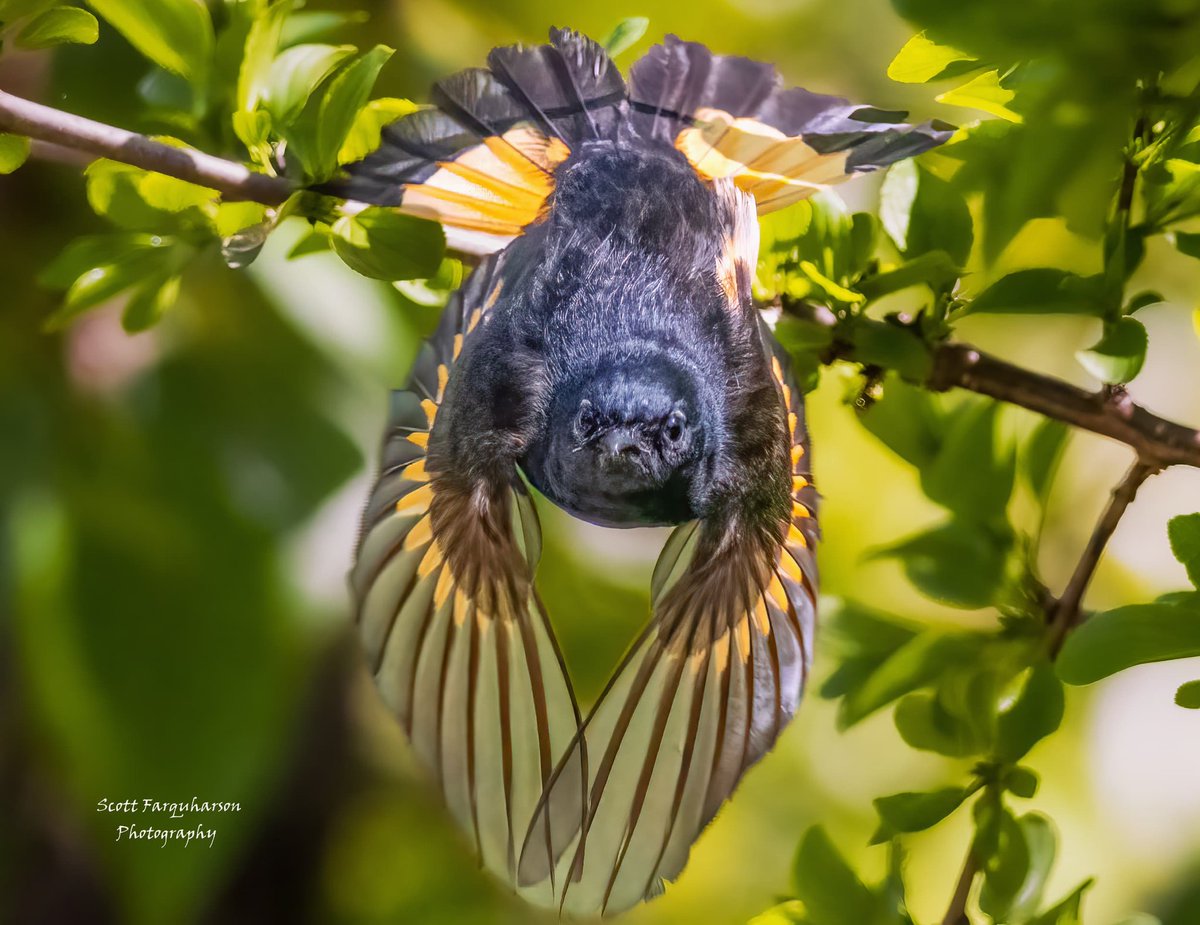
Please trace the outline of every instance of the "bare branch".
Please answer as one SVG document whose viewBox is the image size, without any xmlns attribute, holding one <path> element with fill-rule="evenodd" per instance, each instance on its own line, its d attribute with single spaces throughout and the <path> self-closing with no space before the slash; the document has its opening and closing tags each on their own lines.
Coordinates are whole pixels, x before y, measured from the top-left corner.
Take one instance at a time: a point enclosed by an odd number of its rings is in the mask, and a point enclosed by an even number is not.
<svg viewBox="0 0 1200 925">
<path fill-rule="evenodd" d="M 108 158 L 216 190 L 227 200 L 255 201 L 271 207 L 283 203 L 294 190 L 291 184 L 284 179 L 254 172 L 241 164 L 192 150 L 174 147 L 154 141 L 144 136 L 35 103 L 0 91 L 0 130 Z"/>
<path fill-rule="evenodd" d="M 1172 465 L 1200 466 L 1200 431 L 1161 418 L 1138 405 L 1122 390 L 1086 391 L 1061 380 L 1025 369 L 988 355 L 966 344 L 949 343 L 934 349 L 932 371 L 926 384 L 930 389 L 942 391 L 956 386 L 1023 407 L 1082 429 L 1118 440 L 1134 449 L 1141 461 L 1161 468 Z"/>
<path fill-rule="evenodd" d="M 966 909 L 974 879 L 979 869 L 974 850 L 969 849 L 949 906 L 942 920 L 942 925 L 970 925 L 970 920 L 966 913 Z"/>
<path fill-rule="evenodd" d="M 1069 582 L 1050 615 L 1050 652 L 1052 658 L 1057 656 L 1069 631 L 1079 622 L 1083 597 L 1107 544 L 1124 513 L 1134 499 L 1140 487 L 1147 478 L 1159 471 L 1161 467 L 1138 460 L 1130 469 L 1114 490 L 1108 505 L 1097 524 Z"/>
</svg>

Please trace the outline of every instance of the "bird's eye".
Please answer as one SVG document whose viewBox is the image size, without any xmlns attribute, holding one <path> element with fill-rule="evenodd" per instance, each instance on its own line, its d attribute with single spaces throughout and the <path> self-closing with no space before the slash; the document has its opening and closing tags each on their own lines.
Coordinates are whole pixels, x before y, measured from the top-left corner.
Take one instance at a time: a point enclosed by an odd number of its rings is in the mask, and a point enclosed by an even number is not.
<svg viewBox="0 0 1200 925">
<path fill-rule="evenodd" d="M 589 400 L 585 399 L 581 401 L 578 414 L 576 420 L 576 425 L 577 433 L 581 436 L 588 436 L 596 427 L 598 422 L 597 415 L 592 404 Z"/>
<path fill-rule="evenodd" d="M 667 418 L 664 427 L 666 438 L 672 442 L 677 442 L 682 438 L 686 422 L 686 418 L 682 412 L 677 410 L 672 412 Z"/>
</svg>

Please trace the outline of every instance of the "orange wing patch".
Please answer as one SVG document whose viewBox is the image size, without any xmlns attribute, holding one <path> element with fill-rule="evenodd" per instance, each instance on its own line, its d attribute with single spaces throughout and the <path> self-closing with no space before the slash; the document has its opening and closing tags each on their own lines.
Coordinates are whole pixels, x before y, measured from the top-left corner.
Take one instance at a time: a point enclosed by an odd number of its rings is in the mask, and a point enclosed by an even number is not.
<svg viewBox="0 0 1200 925">
<path fill-rule="evenodd" d="M 845 171 L 849 150 L 821 155 L 800 137 L 789 137 L 777 129 L 751 118 L 736 118 L 722 110 L 706 108 L 695 111 L 694 124 L 679 132 L 675 145 L 701 175 L 709 179 L 732 178 L 739 188 L 751 194 L 757 203 L 759 215 L 793 204 L 853 175 Z"/>
</svg>

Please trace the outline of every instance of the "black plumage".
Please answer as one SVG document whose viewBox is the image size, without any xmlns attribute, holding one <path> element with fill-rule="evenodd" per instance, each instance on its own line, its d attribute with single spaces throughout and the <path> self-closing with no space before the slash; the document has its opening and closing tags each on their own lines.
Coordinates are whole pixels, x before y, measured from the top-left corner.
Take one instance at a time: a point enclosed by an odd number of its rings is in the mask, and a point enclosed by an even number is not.
<svg viewBox="0 0 1200 925">
<path fill-rule="evenodd" d="M 435 86 L 436 105 L 384 128 L 381 147 L 333 186 L 341 195 L 438 219 L 461 249 L 489 254 L 452 301 L 396 403 L 352 578 L 361 632 L 378 683 L 486 864 L 531 900 L 575 913 L 616 912 L 652 895 L 681 871 L 692 843 L 753 763 L 769 749 L 797 707 L 811 659 L 816 600 L 816 502 L 801 398 L 749 295 L 757 248 L 756 212 L 781 207 L 839 179 L 924 150 L 947 137 L 942 127 L 897 125 L 893 115 L 783 86 L 773 67 L 669 38 L 633 66 L 629 87 L 600 47 L 574 32 L 553 30 L 550 45 L 495 49 L 485 69 L 468 70 Z M 610 526 L 678 524 L 655 569 L 652 619 L 586 718 L 580 710 L 532 580 L 541 540 L 523 479 L 575 516 Z"/>
</svg>

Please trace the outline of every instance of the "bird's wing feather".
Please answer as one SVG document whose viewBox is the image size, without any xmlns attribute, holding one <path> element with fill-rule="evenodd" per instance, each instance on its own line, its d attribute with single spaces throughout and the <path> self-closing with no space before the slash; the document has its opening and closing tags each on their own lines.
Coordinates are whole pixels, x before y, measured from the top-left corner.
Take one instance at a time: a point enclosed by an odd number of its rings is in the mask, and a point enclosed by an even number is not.
<svg viewBox="0 0 1200 925">
<path fill-rule="evenodd" d="M 466 343 L 487 312 L 487 295 L 494 290 L 494 261 L 482 266 L 444 315 L 440 328 L 421 353 L 407 390 L 395 393 L 379 474 L 367 507 L 351 583 L 356 600 L 358 631 L 381 695 L 398 718 L 420 760 L 438 784 L 451 811 L 472 838 L 484 865 L 511 883 L 516 859 L 546 780 L 578 729 L 580 716 L 555 638 L 532 584 L 540 547 L 540 532 L 532 502 L 514 469 L 494 477 L 464 477 L 447 456 L 428 453 L 434 426 L 447 401 L 448 385 Z M 525 892 L 535 901 L 549 902 L 555 890 L 548 882 L 529 884 Z"/>
<path fill-rule="evenodd" d="M 786 358 L 777 353 L 769 359 L 786 412 L 791 451 L 792 494 L 789 522 L 766 528 L 734 518 L 681 526 L 672 533 L 656 567 L 652 590 L 654 619 L 626 656 L 557 769 L 526 838 L 518 871 L 520 881 L 540 882 L 556 871 L 562 909 L 573 914 L 614 913 L 642 901 L 682 871 L 692 844 L 750 767 L 769 750 L 797 707 L 811 663 L 816 601 L 816 495 L 811 483 L 801 400 L 787 370 Z M 581 776 L 588 782 L 586 795 L 578 790 Z"/>
<path fill-rule="evenodd" d="M 468 69 L 436 83 L 432 94 L 436 107 L 406 115 L 382 129 L 380 148 L 361 161 L 345 166 L 346 176 L 325 186 L 324 190 L 347 199 L 398 207 L 403 212 L 440 222 L 450 230 L 457 250 L 482 254 L 498 251 L 538 217 L 553 188 L 553 173 L 579 142 L 614 135 L 621 120 L 627 94 L 620 74 L 599 45 L 574 31 L 553 29 L 549 45 L 496 47 L 488 57 L 488 67 Z"/>
<path fill-rule="evenodd" d="M 951 128 L 941 123 L 903 124 L 904 115 L 853 104 L 846 99 L 818 94 L 796 87 L 786 89 L 773 66 L 739 57 L 714 55 L 702 45 L 669 36 L 635 63 L 630 73 L 630 110 L 637 131 L 645 137 L 669 139 L 701 175 L 710 179 L 728 177 L 754 196 L 760 214 L 780 209 L 850 177 L 920 153 L 946 141 Z"/>
</svg>

